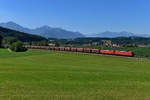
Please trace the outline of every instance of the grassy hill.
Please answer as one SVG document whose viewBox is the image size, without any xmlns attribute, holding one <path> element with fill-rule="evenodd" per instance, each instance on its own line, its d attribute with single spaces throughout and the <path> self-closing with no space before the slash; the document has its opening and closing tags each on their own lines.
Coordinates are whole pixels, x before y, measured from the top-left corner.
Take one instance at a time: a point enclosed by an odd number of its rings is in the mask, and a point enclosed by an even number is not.
<svg viewBox="0 0 150 100">
<path fill-rule="evenodd" d="M 0 35 L 4 37 L 9 37 L 9 36 L 18 38 L 20 40 L 24 42 L 38 41 L 45 40 L 47 39 L 40 36 L 34 35 L 33 35 L 21 32 L 13 30 L 0 27 Z"/>
<path fill-rule="evenodd" d="M 5 100 L 38 100 L 149 100 L 150 98 L 149 94 L 150 90 L 150 61 L 146 59 L 140 59 L 123 57 L 109 56 L 98 55 L 81 53 L 63 52 L 56 52 L 41 50 L 30 50 L 27 52 L 16 53 L 14 52 L 9 52 L 5 49 L 0 49 L 0 95 L 0 99 Z"/>
</svg>

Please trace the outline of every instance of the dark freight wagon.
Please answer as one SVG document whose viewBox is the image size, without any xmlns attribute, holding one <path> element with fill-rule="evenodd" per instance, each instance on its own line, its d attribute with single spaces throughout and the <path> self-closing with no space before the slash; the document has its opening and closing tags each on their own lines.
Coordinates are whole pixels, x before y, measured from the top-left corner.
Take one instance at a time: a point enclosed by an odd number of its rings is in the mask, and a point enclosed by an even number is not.
<svg viewBox="0 0 150 100">
<path fill-rule="evenodd" d="M 84 48 L 84 52 L 87 53 L 91 53 L 91 49 L 89 48 Z"/>
<path fill-rule="evenodd" d="M 83 52 L 84 50 L 84 48 L 77 48 L 77 52 Z"/>
<path fill-rule="evenodd" d="M 55 47 L 55 50 L 58 51 L 60 50 L 59 47 Z"/>
<path fill-rule="evenodd" d="M 91 52 L 94 53 L 99 54 L 100 52 L 100 50 L 98 49 L 92 49 Z"/>
<path fill-rule="evenodd" d="M 55 50 L 55 47 L 49 47 L 49 50 Z"/>
<path fill-rule="evenodd" d="M 72 53 L 73 52 L 77 52 L 77 48 L 71 48 Z"/>
<path fill-rule="evenodd" d="M 59 47 L 60 52 L 61 51 L 65 51 L 65 48 L 63 47 Z"/>
<path fill-rule="evenodd" d="M 71 48 L 67 47 L 66 46 L 65 51 L 71 51 Z"/>
</svg>

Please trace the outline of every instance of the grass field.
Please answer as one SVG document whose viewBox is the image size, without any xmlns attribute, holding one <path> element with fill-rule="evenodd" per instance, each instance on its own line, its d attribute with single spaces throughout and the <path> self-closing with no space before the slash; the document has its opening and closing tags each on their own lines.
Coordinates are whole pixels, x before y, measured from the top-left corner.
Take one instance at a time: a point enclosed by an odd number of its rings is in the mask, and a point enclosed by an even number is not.
<svg viewBox="0 0 150 100">
<path fill-rule="evenodd" d="M 150 100 L 150 60 L 146 59 L 129 58 L 125 57 L 110 56 L 106 56 L 90 54 L 79 53 L 63 52 L 59 52 L 39 50 L 30 50 L 26 52 L 21 53 L 9 52 L 5 49 L 0 49 L 0 100 Z"/>
</svg>

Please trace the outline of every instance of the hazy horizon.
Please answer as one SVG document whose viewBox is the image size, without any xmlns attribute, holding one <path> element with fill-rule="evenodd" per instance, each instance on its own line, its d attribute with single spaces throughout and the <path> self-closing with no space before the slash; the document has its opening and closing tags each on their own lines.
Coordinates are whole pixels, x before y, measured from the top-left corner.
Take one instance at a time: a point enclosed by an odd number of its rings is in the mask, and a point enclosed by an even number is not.
<svg viewBox="0 0 150 100">
<path fill-rule="evenodd" d="M 36 27 L 32 28 L 34 27 L 26 27 L 17 23 L 13 21 L 10 21 L 6 22 L 0 22 L 0 25 L 2 23 L 6 23 L 4 24 L 9 23 L 11 23 L 9 22 L 14 23 L 24 28 L 33 29 L 41 28 L 42 27 L 47 26 L 53 28 L 60 28 L 66 30 L 75 32 L 79 32 L 84 35 L 88 35 L 86 36 L 90 35 L 94 35 L 99 34 L 105 32 L 117 32 L 115 33 L 120 32 L 127 32 L 137 34 L 143 34 L 141 33 L 136 33 L 125 30 L 119 31 L 115 31 L 105 30 L 101 32 L 93 33 L 83 33 L 79 31 L 75 31 L 66 29 L 62 27 L 52 27 L 48 25 L 44 25 Z M 148 34 L 148 33 L 147 32 L 147 34 Z M 150 33 L 149 32 L 149 34 L 150 34 Z"/>
<path fill-rule="evenodd" d="M 130 32 L 137 34 L 150 34 L 150 15 L 149 11 L 150 9 L 150 5 L 149 7 L 150 1 L 148 0 L 95 0 L 88 0 L 90 1 L 84 0 L 37 0 L 11 0 L 13 1 L 7 0 L 1 0 L 0 7 L 0 23 L 5 22 L 12 21 L 24 27 L 30 28 L 34 28 L 44 26 L 42 25 L 47 25 L 51 27 L 57 27 L 62 28 L 67 30 L 80 32 L 84 34 L 94 34 L 104 32 L 106 31 L 117 32 L 125 31 Z"/>
</svg>

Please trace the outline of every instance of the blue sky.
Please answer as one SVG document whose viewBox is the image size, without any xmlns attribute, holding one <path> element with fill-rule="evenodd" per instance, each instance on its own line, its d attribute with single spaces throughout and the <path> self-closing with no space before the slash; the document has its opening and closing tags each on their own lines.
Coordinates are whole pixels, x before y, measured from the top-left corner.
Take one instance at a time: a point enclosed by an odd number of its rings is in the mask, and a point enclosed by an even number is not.
<svg viewBox="0 0 150 100">
<path fill-rule="evenodd" d="M 43 25 L 48 25 L 52 27 L 59 27 L 70 30 L 74 31 L 78 31 L 86 34 L 93 33 L 97 33 L 105 31 L 112 31 L 116 32 L 121 31 L 126 31 L 143 34 L 148 33 L 150 34 L 150 0 L 0 0 L 0 22 L 14 21 L 15 22 L 23 26 L 31 28 L 39 27 Z"/>
</svg>

